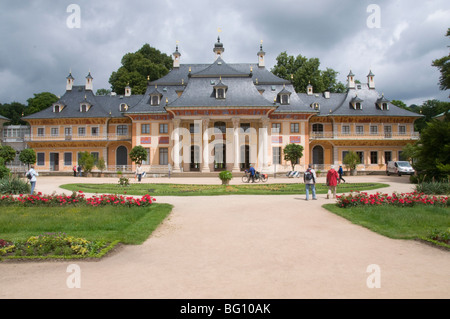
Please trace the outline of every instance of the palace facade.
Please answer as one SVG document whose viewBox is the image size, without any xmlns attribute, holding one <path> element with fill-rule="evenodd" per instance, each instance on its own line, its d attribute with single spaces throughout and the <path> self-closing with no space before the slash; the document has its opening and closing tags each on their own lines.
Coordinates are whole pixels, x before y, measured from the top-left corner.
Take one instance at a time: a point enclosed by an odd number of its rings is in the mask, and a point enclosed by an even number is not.
<svg viewBox="0 0 450 319">
<path fill-rule="evenodd" d="M 211 172 L 220 170 L 241 171 L 253 164 L 258 170 L 269 173 L 291 171 L 290 162 L 284 161 L 283 150 L 287 144 L 294 143 L 303 146 L 304 152 L 295 170 L 303 170 L 310 163 L 323 170 L 334 164 L 340 165 L 347 151 L 355 151 L 362 161 L 357 170 L 384 171 L 386 161 L 400 159 L 403 146 L 420 138 L 414 130 L 414 122 L 420 115 L 397 107 L 375 89 L 374 74 L 370 71 L 364 84 L 355 82 L 355 75 L 350 71 L 347 77 L 347 93 L 316 92 L 310 84 L 305 93 L 296 93 L 291 82 L 276 76 L 265 67 L 265 53 L 261 44 L 255 63 L 228 63 L 223 59 L 224 47 L 219 37 L 213 48 L 215 59 L 211 64 L 181 64 L 178 46 L 173 54 L 173 68 L 165 77 L 149 82 L 145 94 L 135 96 L 127 85 L 124 95 L 95 96 L 93 89 L 93 78 L 90 71 L 83 86 L 75 85 L 72 73 L 66 78 L 66 93 L 49 108 L 22 118 L 30 124 L 30 133 L 26 138 L 27 145 L 37 152 L 37 169 L 52 171 L 69 171 L 75 165 L 81 152 L 88 151 L 96 157 L 105 159 L 108 169 L 126 171 L 135 170 L 128 153 L 139 144 L 147 150 L 148 160 L 142 164 L 146 172 L 161 172 L 171 168 L 173 172 Z"/>
</svg>

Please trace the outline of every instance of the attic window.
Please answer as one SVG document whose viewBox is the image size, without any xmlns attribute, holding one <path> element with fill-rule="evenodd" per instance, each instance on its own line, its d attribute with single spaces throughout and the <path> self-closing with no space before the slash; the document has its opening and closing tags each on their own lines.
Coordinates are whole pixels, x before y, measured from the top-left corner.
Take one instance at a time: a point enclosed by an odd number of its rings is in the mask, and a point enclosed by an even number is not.
<svg viewBox="0 0 450 319">
<path fill-rule="evenodd" d="M 362 104 L 360 102 L 356 102 L 354 106 L 355 110 L 361 110 L 362 108 Z"/>
<path fill-rule="evenodd" d="M 160 96 L 158 95 L 152 95 L 151 98 L 151 105 L 154 106 L 158 106 L 160 103 Z"/>
<path fill-rule="evenodd" d="M 61 112 L 62 108 L 62 106 L 57 104 L 53 106 L 53 111 L 54 113 L 58 113 Z"/>
<path fill-rule="evenodd" d="M 83 112 L 81 113 L 87 112 L 89 108 L 87 104 L 81 104 L 80 107 L 80 112 Z"/>
<path fill-rule="evenodd" d="M 121 103 L 120 106 L 120 112 L 126 112 L 128 109 L 128 105 L 124 103 Z"/>
<path fill-rule="evenodd" d="M 289 104 L 289 95 L 287 94 L 283 94 L 281 95 L 280 96 L 280 103 L 285 105 Z"/>
<path fill-rule="evenodd" d="M 381 109 L 384 110 L 389 110 L 388 104 L 386 103 L 382 103 L 381 105 Z"/>
<path fill-rule="evenodd" d="M 217 88 L 216 91 L 216 99 L 225 99 L 225 88 Z"/>
</svg>

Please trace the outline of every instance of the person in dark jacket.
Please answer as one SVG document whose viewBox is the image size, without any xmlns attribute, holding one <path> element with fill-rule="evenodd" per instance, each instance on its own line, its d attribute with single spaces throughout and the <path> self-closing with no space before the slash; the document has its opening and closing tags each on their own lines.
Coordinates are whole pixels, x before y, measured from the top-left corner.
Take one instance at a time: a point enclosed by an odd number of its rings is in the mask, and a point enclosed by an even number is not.
<svg viewBox="0 0 450 319">
<path fill-rule="evenodd" d="M 340 165 L 338 171 L 339 178 L 338 180 L 340 184 L 341 179 L 344 183 L 345 181 L 342 176 L 343 176 L 343 172 L 342 165 Z"/>
</svg>

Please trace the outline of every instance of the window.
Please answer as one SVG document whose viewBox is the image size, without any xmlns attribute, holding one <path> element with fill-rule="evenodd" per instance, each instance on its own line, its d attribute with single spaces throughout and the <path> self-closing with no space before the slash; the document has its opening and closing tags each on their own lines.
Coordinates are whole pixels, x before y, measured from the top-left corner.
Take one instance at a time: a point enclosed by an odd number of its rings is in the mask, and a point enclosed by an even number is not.
<svg viewBox="0 0 450 319">
<path fill-rule="evenodd" d="M 123 103 L 121 104 L 120 105 L 120 112 L 125 112 L 129 109 L 128 108 L 127 104 Z"/>
<path fill-rule="evenodd" d="M 377 164 L 378 162 L 378 152 L 376 151 L 371 151 L 370 154 L 370 158 L 371 164 Z"/>
<path fill-rule="evenodd" d="M 364 126 L 360 125 L 357 125 L 356 128 L 356 134 L 359 135 L 363 135 L 364 133 Z"/>
<path fill-rule="evenodd" d="M 343 151 L 342 154 L 342 161 L 344 161 L 345 157 L 349 152 L 350 151 Z"/>
<path fill-rule="evenodd" d="M 280 96 L 281 104 L 287 105 L 288 103 L 289 105 L 289 95 L 285 94 L 283 94 Z"/>
<path fill-rule="evenodd" d="M 299 133 L 299 123 L 291 123 L 290 126 L 291 129 L 290 130 L 291 133 Z"/>
<path fill-rule="evenodd" d="M 405 135 L 406 133 L 406 126 L 404 125 L 400 125 L 398 129 L 399 131 L 399 135 Z"/>
<path fill-rule="evenodd" d="M 355 110 L 361 110 L 362 108 L 362 104 L 360 102 L 356 102 L 358 103 L 355 103 Z"/>
<path fill-rule="evenodd" d="M 43 133 L 45 132 L 44 129 L 45 128 L 37 128 L 37 136 L 40 137 L 44 137 L 45 134 Z"/>
<path fill-rule="evenodd" d="M 141 124 L 141 134 L 149 134 L 150 132 L 150 124 Z"/>
<path fill-rule="evenodd" d="M 390 161 L 392 160 L 392 152 L 390 151 L 385 151 L 385 162 L 386 164 Z"/>
<path fill-rule="evenodd" d="M 220 133 L 225 134 L 226 132 L 226 126 L 225 122 L 215 122 L 214 125 L 214 133 Z"/>
<path fill-rule="evenodd" d="M 161 123 L 159 126 L 159 133 L 168 133 L 168 124 Z"/>
<path fill-rule="evenodd" d="M 86 128 L 84 127 L 78 127 L 78 136 L 85 136 L 86 134 Z"/>
<path fill-rule="evenodd" d="M 275 133 L 281 133 L 281 123 L 272 123 L 272 134 Z"/>
<path fill-rule="evenodd" d="M 225 89 L 223 88 L 218 88 L 216 93 L 217 93 L 216 98 L 220 99 L 224 99 L 225 97 Z"/>
<path fill-rule="evenodd" d="M 168 165 L 168 148 L 160 148 L 159 151 L 159 164 L 162 165 Z"/>
<path fill-rule="evenodd" d="M 88 108 L 86 104 L 82 104 L 80 108 L 80 112 L 87 112 Z"/>
<path fill-rule="evenodd" d="M 357 151 L 356 153 L 358 156 L 360 160 L 360 164 L 364 164 L 364 152 L 360 151 Z"/>
<path fill-rule="evenodd" d="M 151 104 L 152 106 L 156 106 L 159 105 L 160 101 L 159 102 L 159 97 L 158 95 L 155 95 L 151 96 Z"/>
<path fill-rule="evenodd" d="M 44 166 L 45 164 L 45 153 L 38 153 L 36 154 L 37 156 L 37 165 L 40 166 Z"/>
<path fill-rule="evenodd" d="M 348 125 L 343 125 L 341 129 L 342 129 L 342 134 L 345 135 L 349 135 L 350 133 L 350 126 Z"/>
<path fill-rule="evenodd" d="M 59 129 L 57 128 L 51 128 L 51 136 L 58 136 L 59 134 Z"/>
<path fill-rule="evenodd" d="M 94 163 L 97 164 L 99 159 L 99 152 L 91 152 L 91 155 L 94 159 Z"/>
<path fill-rule="evenodd" d="M 388 104 L 386 103 L 382 103 L 382 110 L 388 110 L 389 108 L 388 109 Z"/>
<path fill-rule="evenodd" d="M 274 147 L 272 148 L 273 160 L 273 164 L 281 164 L 281 147 Z"/>
<path fill-rule="evenodd" d="M 71 166 L 72 164 L 72 153 L 70 152 L 65 152 L 64 155 L 64 165 L 67 166 Z"/>
<path fill-rule="evenodd" d="M 70 127 L 66 127 L 65 126 L 64 131 L 65 136 L 71 136 L 72 134 L 72 128 Z"/>
<path fill-rule="evenodd" d="M 63 108 L 59 105 L 54 105 L 53 110 L 55 113 L 59 113 L 62 109 Z"/>
<path fill-rule="evenodd" d="M 250 129 L 250 123 L 242 123 L 241 122 L 240 127 L 244 133 L 249 133 Z"/>
<path fill-rule="evenodd" d="M 128 133 L 128 129 L 127 125 L 118 125 L 117 128 L 117 135 L 121 135 L 121 136 L 129 134 Z"/>
<path fill-rule="evenodd" d="M 378 126 L 372 125 L 370 127 L 370 134 L 373 135 L 377 135 L 378 133 Z"/>
<path fill-rule="evenodd" d="M 391 138 L 392 136 L 392 127 L 390 126 L 384 126 L 384 130 L 385 138 Z"/>
<path fill-rule="evenodd" d="M 97 127 L 91 127 L 91 135 L 94 136 L 98 136 L 99 134 L 99 128 Z"/>
<path fill-rule="evenodd" d="M 194 123 L 190 123 L 190 128 L 189 126 L 190 133 L 195 134 L 195 133 L 199 133 L 199 128 L 200 130 L 199 124 Z"/>
<path fill-rule="evenodd" d="M 147 160 L 143 161 L 142 160 L 142 165 L 149 165 L 150 163 L 150 148 L 144 148 L 145 152 L 146 150 L 147 156 Z"/>
</svg>

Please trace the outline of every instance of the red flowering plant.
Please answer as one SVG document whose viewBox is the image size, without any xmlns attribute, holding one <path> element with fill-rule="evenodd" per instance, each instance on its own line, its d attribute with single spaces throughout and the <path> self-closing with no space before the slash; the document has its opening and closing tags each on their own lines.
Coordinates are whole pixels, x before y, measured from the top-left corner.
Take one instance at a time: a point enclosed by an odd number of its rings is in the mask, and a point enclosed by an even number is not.
<svg viewBox="0 0 450 319">
<path fill-rule="evenodd" d="M 128 207 L 144 207 L 149 205 L 155 201 L 156 199 L 147 194 L 139 198 L 135 198 L 131 196 L 115 195 L 109 194 L 95 195 L 91 197 L 86 197 L 82 191 L 77 192 L 73 192 L 72 195 L 59 194 L 44 195 L 40 192 L 35 195 L 27 195 L 21 194 L 17 196 L 7 195 L 0 196 L 0 206 L 12 206 L 12 205 L 25 207 L 44 206 L 63 206 L 70 205 L 74 206 L 81 205 L 95 206 L 118 205 Z"/>
<path fill-rule="evenodd" d="M 447 196 L 441 196 L 427 195 L 423 193 L 416 192 L 408 193 L 398 193 L 394 192 L 392 195 L 382 193 L 370 194 L 363 192 L 356 191 L 349 194 L 344 194 L 340 196 L 337 196 L 337 206 L 344 208 L 356 206 L 369 205 L 373 206 L 382 205 L 393 205 L 401 207 L 410 207 L 418 205 L 433 205 L 437 206 L 448 207 L 450 203 L 450 198 Z"/>
</svg>

